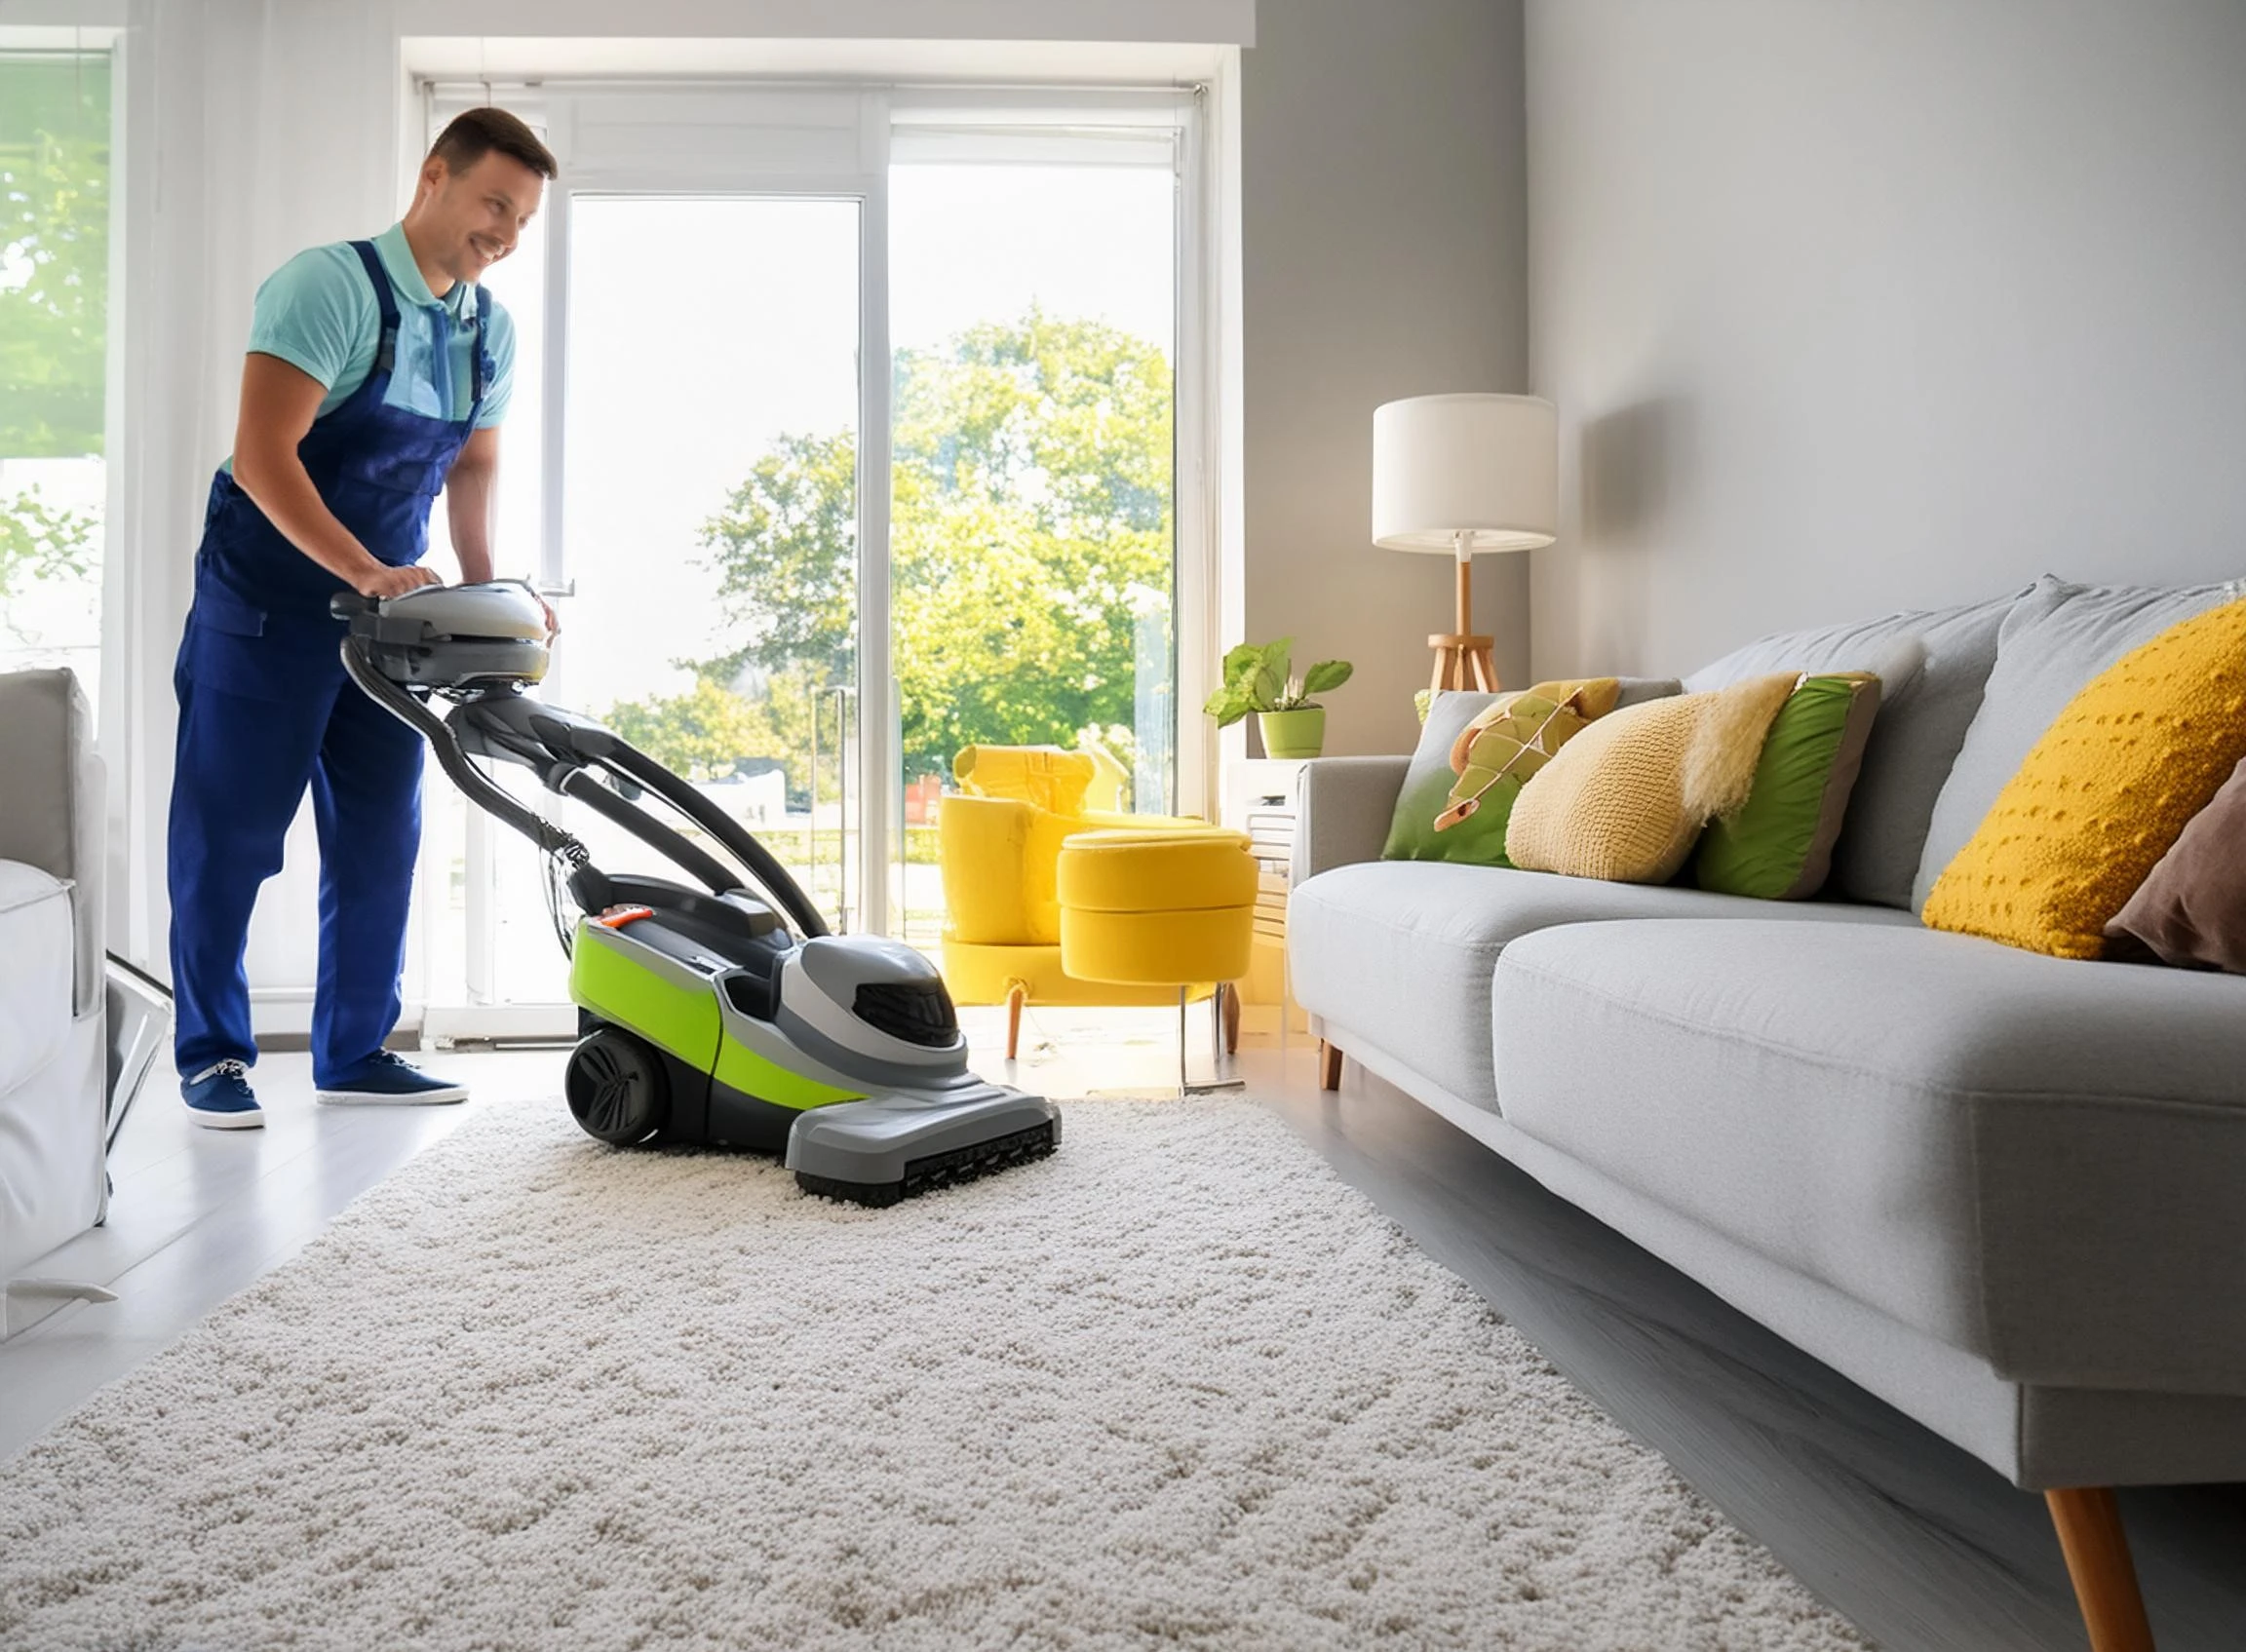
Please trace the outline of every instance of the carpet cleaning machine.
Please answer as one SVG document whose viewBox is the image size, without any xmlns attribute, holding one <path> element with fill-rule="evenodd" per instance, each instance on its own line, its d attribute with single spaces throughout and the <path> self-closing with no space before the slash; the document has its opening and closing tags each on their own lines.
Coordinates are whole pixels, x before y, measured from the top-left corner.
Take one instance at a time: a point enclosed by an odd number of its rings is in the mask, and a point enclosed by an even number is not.
<svg viewBox="0 0 2246 1652">
<path fill-rule="evenodd" d="M 686 782 L 593 720 L 535 698 L 550 653 L 543 604 L 525 584 L 430 586 L 385 600 L 339 594 L 331 609 L 349 622 L 342 661 L 356 686 L 428 740 L 447 777 L 478 806 L 529 838 L 548 858 L 550 908 L 570 962 L 570 995 L 580 1010 L 580 1035 L 565 1068 L 566 1103 L 587 1133 L 615 1146 L 692 1144 L 780 1153 L 805 1191 L 874 1206 L 1046 1155 L 1060 1142 L 1061 1113 L 1050 1099 L 981 1081 L 967 1070 L 966 1045 L 940 973 L 914 948 L 880 939 L 833 936 L 804 892 L 753 834 Z M 583 843 L 498 787 L 472 758 L 523 764 L 546 786 L 636 836 L 705 887 L 598 868 Z M 639 802 L 653 794 L 739 864 L 731 867 Z M 454 703 L 442 718 L 429 704 L 433 696 Z M 563 891 L 580 915 L 563 920 Z"/>
</svg>

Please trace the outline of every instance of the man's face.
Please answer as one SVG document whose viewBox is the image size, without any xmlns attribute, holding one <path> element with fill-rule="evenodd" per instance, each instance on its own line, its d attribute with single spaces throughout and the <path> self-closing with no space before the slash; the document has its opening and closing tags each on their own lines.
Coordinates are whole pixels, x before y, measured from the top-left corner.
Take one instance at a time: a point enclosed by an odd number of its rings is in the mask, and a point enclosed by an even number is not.
<svg viewBox="0 0 2246 1652">
<path fill-rule="evenodd" d="M 451 173 L 441 159 L 431 158 L 424 172 L 424 185 L 431 190 L 429 221 L 436 234 L 436 253 L 445 271 L 458 281 L 479 283 L 486 269 L 513 251 L 521 233 L 541 206 L 545 180 L 539 173 L 512 157 L 495 150 L 487 152 L 460 173 Z"/>
</svg>

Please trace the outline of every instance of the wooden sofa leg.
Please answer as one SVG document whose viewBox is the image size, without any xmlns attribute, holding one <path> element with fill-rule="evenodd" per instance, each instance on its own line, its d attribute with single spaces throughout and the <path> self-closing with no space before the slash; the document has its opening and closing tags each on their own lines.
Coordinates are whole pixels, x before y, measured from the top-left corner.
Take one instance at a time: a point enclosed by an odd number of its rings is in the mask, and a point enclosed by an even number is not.
<svg viewBox="0 0 2246 1652">
<path fill-rule="evenodd" d="M 1006 1003 L 1008 1012 L 1006 1060 L 1011 1061 L 1017 1059 L 1022 1017 L 1026 994 L 1023 985 L 1009 985 Z"/>
<path fill-rule="evenodd" d="M 2107 1486 L 2050 1489 L 2045 1496 L 2077 1596 L 2092 1652 L 2151 1652 L 2154 1645 L 2114 1493 Z"/>
<path fill-rule="evenodd" d="M 1327 1092 L 1337 1091 L 1341 1081 L 1342 1051 L 1336 1045 L 1322 1039 L 1320 1043 L 1320 1089 Z"/>
<path fill-rule="evenodd" d="M 1229 1055 L 1238 1055 L 1243 1003 L 1236 985 L 1228 982 L 1218 987 L 1220 998 L 1220 1014 L 1225 1053 Z"/>
</svg>

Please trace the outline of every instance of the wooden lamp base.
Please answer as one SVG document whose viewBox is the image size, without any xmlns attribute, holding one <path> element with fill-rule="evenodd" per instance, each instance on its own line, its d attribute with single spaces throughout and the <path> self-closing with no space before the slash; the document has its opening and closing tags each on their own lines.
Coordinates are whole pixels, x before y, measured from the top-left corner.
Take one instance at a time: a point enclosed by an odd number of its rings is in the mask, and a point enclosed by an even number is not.
<svg viewBox="0 0 2246 1652">
<path fill-rule="evenodd" d="M 1431 634 L 1427 639 L 1435 655 L 1431 686 L 1435 690 L 1476 690 L 1494 693 L 1499 685 L 1492 659 L 1493 636 L 1459 634 Z"/>
<path fill-rule="evenodd" d="M 1473 634 L 1470 618 L 1471 596 L 1471 555 L 1469 536 L 1461 534 L 1456 552 L 1456 619 L 1453 633 L 1429 634 L 1428 642 L 1435 655 L 1430 686 L 1435 690 L 1476 690 L 1495 693 L 1499 685 L 1492 655 L 1494 636 Z"/>
</svg>

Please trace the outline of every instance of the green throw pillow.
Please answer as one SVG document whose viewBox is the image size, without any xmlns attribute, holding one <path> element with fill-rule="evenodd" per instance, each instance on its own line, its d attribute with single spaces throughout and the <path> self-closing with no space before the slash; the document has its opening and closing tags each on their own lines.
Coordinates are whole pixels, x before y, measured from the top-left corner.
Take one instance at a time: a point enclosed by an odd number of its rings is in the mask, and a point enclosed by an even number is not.
<svg viewBox="0 0 2246 1652">
<path fill-rule="evenodd" d="M 1748 800 L 1735 815 L 1712 823 L 1700 841 L 1693 866 L 1693 878 L 1702 889 L 1762 899 L 1791 900 L 1811 897 L 1823 886 L 1880 700 L 1880 678 L 1874 673 L 1822 673 L 1805 677 L 1778 712 L 1766 737 Z"/>
<path fill-rule="evenodd" d="M 1507 866 L 1504 838 L 1513 804 L 1521 788 L 1567 740 L 1612 705 L 1619 684 L 1608 678 L 1544 684 L 1508 694 L 1440 693 L 1433 698 L 1393 816 L 1382 858 Z M 1463 749 L 1460 740 L 1472 732 L 1476 737 Z"/>
<path fill-rule="evenodd" d="M 1381 858 L 1392 860 L 1447 860 L 1486 835 L 1487 827 L 1462 836 L 1456 831 L 1436 834 L 1433 820 L 1445 807 L 1455 776 L 1450 765 L 1451 749 L 1473 717 L 1510 695 L 1471 692 L 1438 692 L 1433 694 L 1421 722 L 1421 732 L 1397 801 Z M 1501 815 L 1494 827 L 1495 859 L 1485 858 L 1485 864 L 1502 864 L 1504 822 Z"/>
</svg>

